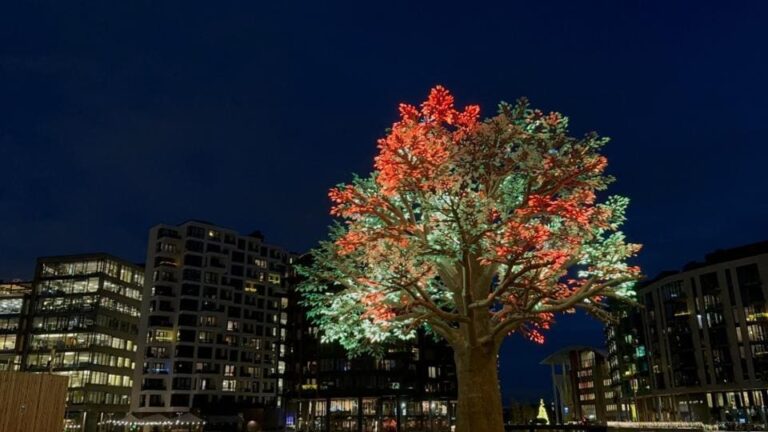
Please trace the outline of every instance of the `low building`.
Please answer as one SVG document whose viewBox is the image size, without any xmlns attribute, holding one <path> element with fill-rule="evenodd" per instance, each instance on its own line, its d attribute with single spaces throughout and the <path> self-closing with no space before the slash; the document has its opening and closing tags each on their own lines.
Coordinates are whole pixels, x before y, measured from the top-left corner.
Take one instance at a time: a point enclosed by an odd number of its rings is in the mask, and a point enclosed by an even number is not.
<svg viewBox="0 0 768 432">
<path fill-rule="evenodd" d="M 414 340 L 388 346 L 380 358 L 365 355 L 350 359 L 343 347 L 335 343 L 321 343 L 319 335 L 320 330 L 307 319 L 305 309 L 299 304 L 301 295 L 294 290 L 289 295 L 289 319 L 288 324 L 289 348 L 286 358 L 286 397 L 287 401 L 286 424 L 290 430 L 302 432 L 450 432 L 455 422 L 455 409 L 457 394 L 456 375 L 452 350 L 443 342 L 420 331 Z"/>
</svg>

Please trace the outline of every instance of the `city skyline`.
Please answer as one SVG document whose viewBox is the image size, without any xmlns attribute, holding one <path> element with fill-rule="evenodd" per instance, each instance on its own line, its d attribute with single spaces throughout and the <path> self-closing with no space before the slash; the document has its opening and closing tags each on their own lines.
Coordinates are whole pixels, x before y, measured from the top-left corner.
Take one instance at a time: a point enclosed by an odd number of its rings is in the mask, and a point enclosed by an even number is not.
<svg viewBox="0 0 768 432">
<path fill-rule="evenodd" d="M 626 230 L 630 239 L 646 245 L 637 260 L 648 277 L 703 257 L 707 251 L 768 239 L 768 205 L 759 197 L 766 184 L 760 173 L 768 152 L 763 144 L 766 88 L 757 84 L 766 70 L 764 30 L 753 26 L 766 16 L 765 5 L 734 5 L 726 11 L 705 2 L 692 6 L 605 4 L 591 8 L 566 4 L 510 6 L 471 11 L 472 23 L 445 29 L 443 21 L 461 23 L 462 8 L 396 5 L 389 8 L 299 7 L 284 6 L 152 11 L 138 6 L 51 7 L 15 6 L 0 19 L 0 35 L 9 43 L 1 58 L 0 158 L 5 161 L 6 180 L 1 186 L 0 279 L 31 278 L 36 256 L 105 251 L 135 262 L 143 261 L 147 230 L 158 223 L 177 224 L 189 219 L 203 219 L 244 233 L 261 228 L 268 241 L 302 253 L 322 238 L 330 221 L 326 191 L 355 172 L 367 173 L 377 140 L 396 117 L 395 103 L 420 101 L 434 83 L 454 88 L 460 102 L 492 107 L 497 100 L 528 96 L 538 106 L 568 113 L 578 133 L 593 129 L 614 139 L 605 149 L 610 161 L 608 172 L 619 179 L 611 190 L 631 198 Z M 559 348 L 573 343 L 602 344 L 601 324 L 570 315 L 554 326 L 544 347 L 516 338 L 503 347 L 501 377 L 508 396 L 534 399 L 549 392 L 548 373 L 537 361 Z M 418 42 L 455 32 L 455 36 L 425 52 Z"/>
</svg>

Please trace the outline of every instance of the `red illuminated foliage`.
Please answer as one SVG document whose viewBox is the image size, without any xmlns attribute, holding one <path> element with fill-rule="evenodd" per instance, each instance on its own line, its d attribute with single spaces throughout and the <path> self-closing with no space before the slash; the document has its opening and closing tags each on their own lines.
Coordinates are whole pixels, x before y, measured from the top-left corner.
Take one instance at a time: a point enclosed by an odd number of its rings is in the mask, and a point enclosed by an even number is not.
<svg viewBox="0 0 768 432">
<path fill-rule="evenodd" d="M 591 133 L 579 139 L 568 135 L 566 116 L 531 109 L 524 99 L 515 105 L 501 104 L 498 115 L 481 122 L 477 105 L 456 109 L 453 97 L 444 87 L 435 87 L 420 107 L 400 104 L 398 120 L 379 142 L 372 175 L 332 189 L 329 193 L 333 206 L 330 213 L 343 221 L 335 230 L 332 239 L 314 252 L 315 264 L 306 271 L 305 300 L 312 308 L 311 316 L 326 332 L 328 340 L 336 340 L 352 351 L 369 349 L 371 341 L 410 337 L 414 329 L 422 326 L 443 337 L 455 350 L 460 385 L 459 412 L 471 405 L 460 389 L 480 380 L 490 384 L 496 379 L 495 370 L 479 377 L 471 368 L 487 368 L 507 334 L 518 333 L 538 343 L 544 343 L 543 333 L 553 324 L 557 313 L 581 309 L 604 318 L 603 299 L 628 297 L 641 270 L 625 262 L 639 250 L 639 245 L 627 243 L 619 230 L 628 200 L 617 196 L 598 201 L 598 195 L 613 180 L 604 174 L 608 160 L 598 152 L 607 140 Z M 498 425 L 496 416 L 490 423 L 473 424 L 474 431 Z M 460 420 L 460 432 L 470 427 Z M 492 394 L 491 406 L 499 395 Z"/>
</svg>

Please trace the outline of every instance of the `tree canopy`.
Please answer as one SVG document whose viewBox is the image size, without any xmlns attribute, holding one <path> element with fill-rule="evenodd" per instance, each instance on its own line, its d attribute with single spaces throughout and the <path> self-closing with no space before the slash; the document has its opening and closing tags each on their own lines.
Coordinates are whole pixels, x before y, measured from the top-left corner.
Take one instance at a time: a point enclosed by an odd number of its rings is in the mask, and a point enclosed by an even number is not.
<svg viewBox="0 0 768 432">
<path fill-rule="evenodd" d="M 338 220 L 331 230 L 331 237 L 313 251 L 314 263 L 302 270 L 306 278 L 301 287 L 310 318 L 320 325 L 325 340 L 338 341 L 352 353 L 369 351 L 375 342 L 411 338 L 420 325 L 445 338 L 452 346 L 499 346 L 506 335 L 516 332 L 540 343 L 557 312 L 569 312 L 579 308 L 604 319 L 604 299 L 629 297 L 640 274 L 639 268 L 626 263 L 641 247 L 628 242 L 620 229 L 629 199 L 617 196 L 598 197 L 614 179 L 604 173 L 608 161 L 599 153 L 608 140 L 593 133 L 577 138 L 569 135 L 567 116 L 532 109 L 524 98 L 514 104 L 500 103 L 497 115 L 481 121 L 479 106 L 472 105 L 457 110 L 452 94 L 439 85 L 419 107 L 401 103 L 398 120 L 379 142 L 373 173 L 334 187 L 328 194 L 333 204 L 331 213 Z"/>
</svg>

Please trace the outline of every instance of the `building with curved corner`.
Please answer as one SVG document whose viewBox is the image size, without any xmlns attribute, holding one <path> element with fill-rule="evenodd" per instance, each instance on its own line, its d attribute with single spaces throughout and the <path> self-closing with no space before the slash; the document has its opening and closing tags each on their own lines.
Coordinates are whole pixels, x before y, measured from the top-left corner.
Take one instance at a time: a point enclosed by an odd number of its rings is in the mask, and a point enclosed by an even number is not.
<svg viewBox="0 0 768 432">
<path fill-rule="evenodd" d="M 709 253 L 703 262 L 687 264 L 681 272 L 667 272 L 638 288 L 638 300 L 645 306 L 641 311 L 647 347 L 652 391 L 638 400 L 642 409 L 658 420 L 721 421 L 740 423 L 766 423 L 766 400 L 768 393 L 768 241 Z"/>
<path fill-rule="evenodd" d="M 558 424 L 583 420 L 603 422 L 615 419 L 617 414 L 613 401 L 615 396 L 611 387 L 607 356 L 605 351 L 585 346 L 572 346 L 561 349 L 542 360 L 541 364 L 550 366 L 553 384 L 554 417 L 552 421 Z"/>
</svg>

